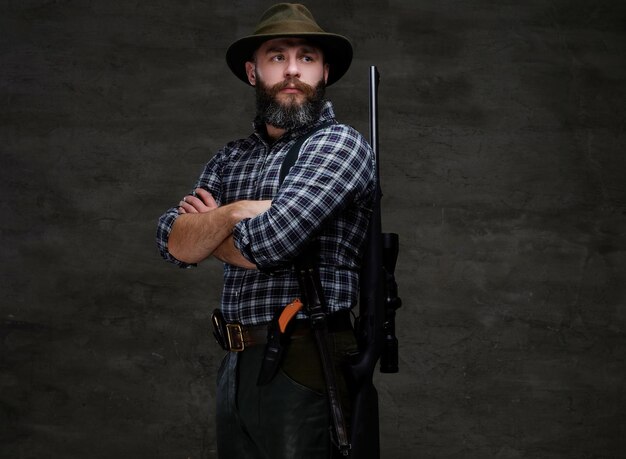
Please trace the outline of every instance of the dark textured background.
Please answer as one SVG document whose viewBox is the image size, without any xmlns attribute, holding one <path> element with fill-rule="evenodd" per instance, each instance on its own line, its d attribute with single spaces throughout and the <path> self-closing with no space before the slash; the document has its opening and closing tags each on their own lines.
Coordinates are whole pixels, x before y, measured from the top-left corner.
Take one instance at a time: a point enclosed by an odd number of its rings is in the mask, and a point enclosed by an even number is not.
<svg viewBox="0 0 626 459">
<path fill-rule="evenodd" d="M 377 376 L 381 400 L 382 458 L 626 458 L 625 388 L 626 326 L 626 161 L 625 157 L 626 5 L 622 0 L 573 1 L 332 0 L 308 4 L 324 28 L 352 37 L 356 58 L 348 75 L 329 91 L 340 119 L 367 133 L 367 70 L 374 63 L 382 73 L 380 112 L 385 229 L 402 234 L 397 274 L 404 306 L 399 315 L 401 373 Z M 250 132 L 253 93 L 229 73 L 223 58 L 228 43 L 248 33 L 270 1 L 4 0 L 0 17 L 0 126 L 2 214 L 1 230 L 0 457 L 14 458 L 215 458 L 213 414 L 214 378 L 221 353 L 208 333 L 210 311 L 218 302 L 221 266 L 212 261 L 191 272 L 162 263 L 153 244 L 157 216 L 189 190 L 206 159 L 225 142 Z"/>
</svg>

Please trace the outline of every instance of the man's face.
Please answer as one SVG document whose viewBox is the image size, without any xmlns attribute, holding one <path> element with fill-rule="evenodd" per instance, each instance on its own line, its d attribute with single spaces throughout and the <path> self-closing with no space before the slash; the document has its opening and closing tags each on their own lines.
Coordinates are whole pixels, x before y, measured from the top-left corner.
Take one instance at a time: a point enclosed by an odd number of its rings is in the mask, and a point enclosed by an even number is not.
<svg viewBox="0 0 626 459">
<path fill-rule="evenodd" d="M 276 101 L 283 105 L 302 104 L 306 99 L 306 92 L 298 82 L 313 87 L 317 86 L 320 81 L 326 82 L 328 77 L 328 65 L 324 63 L 322 50 L 303 39 L 295 38 L 277 38 L 265 42 L 256 50 L 254 62 L 246 62 L 246 69 L 250 85 L 257 86 L 259 77 L 265 86 L 270 88 L 280 84 L 282 85 L 275 95 Z"/>
<path fill-rule="evenodd" d="M 255 54 L 255 61 L 245 63 L 250 83 L 256 87 L 257 101 L 257 120 L 281 129 L 291 129 L 310 124 L 318 118 L 323 102 L 324 91 L 328 73 L 328 66 L 324 64 L 321 50 L 302 39 L 275 39 L 264 43 Z"/>
</svg>

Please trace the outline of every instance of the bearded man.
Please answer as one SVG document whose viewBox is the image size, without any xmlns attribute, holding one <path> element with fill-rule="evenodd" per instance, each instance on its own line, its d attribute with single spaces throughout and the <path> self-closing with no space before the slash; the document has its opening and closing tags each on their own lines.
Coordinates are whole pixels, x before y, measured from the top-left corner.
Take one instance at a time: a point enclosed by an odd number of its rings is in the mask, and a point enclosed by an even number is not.
<svg viewBox="0 0 626 459">
<path fill-rule="evenodd" d="M 224 282 L 220 311 L 214 315 L 217 339 L 228 352 L 218 372 L 216 421 L 219 458 L 329 458 L 337 454 L 329 407 L 328 383 L 306 311 L 300 311 L 290 324 L 291 336 L 274 373 L 260 378 L 267 355 L 268 324 L 275 322 L 276 311 L 303 295 L 293 264 L 315 240 L 314 259 L 326 303 L 327 343 L 336 373 L 336 385 L 346 414 L 350 409 L 349 387 L 342 369 L 348 354 L 356 349 L 349 312 L 357 302 L 361 252 L 366 235 L 374 188 L 374 158 L 371 148 L 357 131 L 336 121 L 331 102 L 324 99 L 325 87 L 338 81 L 349 68 L 353 50 L 347 38 L 323 31 L 303 4 L 276 4 L 264 13 L 253 35 L 235 41 L 225 54 L 230 69 L 241 80 L 256 89 L 257 111 L 252 135 L 228 144 L 209 160 L 190 194 L 160 217 L 156 239 L 163 258 L 181 267 L 190 267 L 212 256 L 224 262 Z M 294 148 L 298 157 L 282 181 L 281 169 L 286 156 Z"/>
</svg>

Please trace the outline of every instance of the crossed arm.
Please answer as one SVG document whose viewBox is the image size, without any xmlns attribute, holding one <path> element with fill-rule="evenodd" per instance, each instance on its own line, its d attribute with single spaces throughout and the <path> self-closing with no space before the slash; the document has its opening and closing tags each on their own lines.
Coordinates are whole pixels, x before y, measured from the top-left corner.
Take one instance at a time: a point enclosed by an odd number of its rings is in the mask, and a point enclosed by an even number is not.
<svg viewBox="0 0 626 459">
<path fill-rule="evenodd" d="M 214 256 L 224 262 L 244 268 L 254 269 L 257 267 L 245 258 L 234 245 L 232 233 L 234 226 L 240 221 L 247 218 L 252 218 L 264 212 L 270 208 L 271 200 L 241 200 L 219 207 L 210 193 L 202 188 L 196 188 L 195 196 L 187 195 L 179 204 L 179 216 L 175 221 L 169 236 L 168 247 L 170 254 L 179 260 L 189 263 L 197 263 L 209 257 Z"/>
</svg>

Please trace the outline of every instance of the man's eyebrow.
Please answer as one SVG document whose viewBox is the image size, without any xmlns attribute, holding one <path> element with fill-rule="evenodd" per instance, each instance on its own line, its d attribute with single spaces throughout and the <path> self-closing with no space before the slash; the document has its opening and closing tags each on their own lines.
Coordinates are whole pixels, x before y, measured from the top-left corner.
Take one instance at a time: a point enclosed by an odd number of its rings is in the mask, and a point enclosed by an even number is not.
<svg viewBox="0 0 626 459">
<path fill-rule="evenodd" d="M 312 54 L 317 54 L 321 53 L 321 50 L 318 48 L 312 45 L 303 45 L 301 50 L 303 51 L 301 52 Z"/>
<path fill-rule="evenodd" d="M 272 46 L 266 49 L 265 54 L 267 54 L 275 52 L 282 52 L 287 48 L 286 46 L 276 45 L 274 46 Z"/>
</svg>

